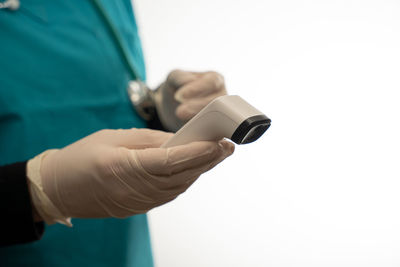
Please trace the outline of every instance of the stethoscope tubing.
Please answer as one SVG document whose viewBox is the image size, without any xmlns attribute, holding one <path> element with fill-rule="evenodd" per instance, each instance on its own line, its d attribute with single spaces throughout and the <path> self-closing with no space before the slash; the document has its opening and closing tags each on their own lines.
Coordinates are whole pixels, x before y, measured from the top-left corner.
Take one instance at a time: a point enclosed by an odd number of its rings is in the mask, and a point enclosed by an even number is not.
<svg viewBox="0 0 400 267">
<path fill-rule="evenodd" d="M 126 48 L 123 44 L 123 40 L 120 34 L 115 26 L 112 22 L 104 8 L 100 2 L 100 0 L 92 0 L 92 2 L 97 10 L 104 23 L 108 29 L 116 46 L 120 53 L 124 63 L 126 66 L 132 79 L 139 80 L 143 80 L 143 77 L 140 77 L 139 73 L 129 58 L 129 54 Z"/>
</svg>

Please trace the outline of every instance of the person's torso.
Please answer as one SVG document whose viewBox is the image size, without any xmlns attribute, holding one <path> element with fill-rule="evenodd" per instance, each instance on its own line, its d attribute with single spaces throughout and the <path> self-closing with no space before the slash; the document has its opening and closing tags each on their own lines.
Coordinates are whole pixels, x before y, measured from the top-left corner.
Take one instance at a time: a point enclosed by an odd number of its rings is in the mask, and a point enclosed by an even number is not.
<svg viewBox="0 0 400 267">
<path fill-rule="evenodd" d="M 101 17 L 90 0 L 21 0 L 21 8 L 13 12 L 0 9 L 0 165 L 26 160 L 49 148 L 61 148 L 95 131 L 106 128 L 112 129 L 138 127 L 145 127 L 145 122 L 141 120 L 132 107 L 126 93 L 127 83 L 131 78 L 111 35 Z M 151 250 L 146 215 L 139 215 L 126 220 L 109 219 L 89 220 L 73 220 L 74 228 L 57 225 L 48 226 L 42 240 L 37 242 L 0 249 L 0 265 L 11 266 L 92 266 L 152 266 Z M 102 5 L 118 30 L 129 53 L 130 58 L 143 80 L 145 75 L 141 48 L 136 26 L 129 0 L 104 1 Z"/>
</svg>

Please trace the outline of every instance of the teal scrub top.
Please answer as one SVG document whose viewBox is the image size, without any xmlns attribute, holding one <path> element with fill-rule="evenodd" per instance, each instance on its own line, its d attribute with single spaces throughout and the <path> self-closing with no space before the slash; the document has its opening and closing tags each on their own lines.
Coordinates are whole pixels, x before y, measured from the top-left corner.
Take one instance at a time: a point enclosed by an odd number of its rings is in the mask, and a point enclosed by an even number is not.
<svg viewBox="0 0 400 267">
<path fill-rule="evenodd" d="M 21 0 L 21 8 L 15 12 L 0 9 L 0 165 L 27 160 L 47 149 L 54 148 L 61 148 L 100 129 L 109 129 L 145 127 L 145 123 L 135 112 L 128 98 L 126 87 L 131 77 L 105 23 L 90 0 Z M 62 225 L 48 225 L 40 241 L 31 243 L 0 248 L 0 266 L 153 266 L 149 232 L 146 215 L 139 215 L 124 219 L 72 219 L 73 228 Z M 138 71 L 140 78 L 145 79 L 145 70 L 140 42 L 130 0 L 102 0 L 102 5 L 123 39 L 123 44 L 129 53 L 130 60 Z"/>
</svg>

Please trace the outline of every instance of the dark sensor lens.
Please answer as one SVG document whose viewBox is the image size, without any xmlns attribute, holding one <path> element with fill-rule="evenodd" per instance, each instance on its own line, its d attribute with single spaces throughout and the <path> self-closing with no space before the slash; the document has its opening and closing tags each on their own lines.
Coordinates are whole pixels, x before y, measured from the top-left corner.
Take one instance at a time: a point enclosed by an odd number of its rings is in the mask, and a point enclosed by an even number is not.
<svg viewBox="0 0 400 267">
<path fill-rule="evenodd" d="M 250 117 L 241 123 L 233 134 L 231 140 L 237 144 L 245 144 L 250 143 L 256 141 L 259 137 L 263 135 L 266 130 L 270 127 L 271 121 L 269 118 L 264 115 L 255 115 L 257 116 Z"/>
<path fill-rule="evenodd" d="M 270 124 L 262 124 L 252 128 L 243 139 L 241 143 L 244 144 L 250 143 L 257 140 L 258 138 L 262 136 L 265 131 L 269 128 Z"/>
</svg>

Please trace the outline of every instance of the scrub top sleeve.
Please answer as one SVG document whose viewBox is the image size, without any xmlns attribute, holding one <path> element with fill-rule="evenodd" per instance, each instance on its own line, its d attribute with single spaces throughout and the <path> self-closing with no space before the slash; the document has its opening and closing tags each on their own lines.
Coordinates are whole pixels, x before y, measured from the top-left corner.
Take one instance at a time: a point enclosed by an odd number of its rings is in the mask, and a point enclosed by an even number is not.
<svg viewBox="0 0 400 267">
<path fill-rule="evenodd" d="M 40 239 L 44 231 L 44 222 L 35 223 L 33 218 L 31 201 L 28 186 L 26 174 L 26 166 L 27 162 L 19 162 L 13 164 L 2 166 L 0 168 L 0 246 L 7 246 L 35 241 Z"/>
</svg>

